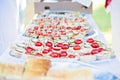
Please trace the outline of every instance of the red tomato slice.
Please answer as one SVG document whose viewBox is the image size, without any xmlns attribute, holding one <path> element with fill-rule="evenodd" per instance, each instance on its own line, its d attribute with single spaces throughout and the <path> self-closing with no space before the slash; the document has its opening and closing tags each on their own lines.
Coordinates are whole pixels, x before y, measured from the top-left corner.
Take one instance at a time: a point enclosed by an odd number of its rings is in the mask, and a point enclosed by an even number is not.
<svg viewBox="0 0 120 80">
<path fill-rule="evenodd" d="M 68 55 L 69 58 L 75 58 L 76 56 L 72 54 Z"/>
<path fill-rule="evenodd" d="M 91 55 L 91 53 L 89 51 L 88 53 L 84 53 L 83 55 Z"/>
<path fill-rule="evenodd" d="M 61 51 L 60 53 L 60 57 L 66 57 L 68 55 L 66 51 Z"/>
<path fill-rule="evenodd" d="M 42 46 L 42 43 L 38 41 L 39 42 L 35 42 L 35 46 Z"/>
<path fill-rule="evenodd" d="M 70 27 L 65 28 L 68 30 L 72 30 L 72 28 Z"/>
<path fill-rule="evenodd" d="M 78 39 L 77 39 L 73 42 L 76 44 L 81 44 L 82 42 L 82 40 Z"/>
<path fill-rule="evenodd" d="M 95 55 L 93 54 L 98 54 L 99 52 L 99 50 L 98 49 L 94 49 L 91 51 L 91 54 Z"/>
<path fill-rule="evenodd" d="M 44 55 L 40 53 L 36 53 L 35 56 L 42 56 Z"/>
<path fill-rule="evenodd" d="M 28 46 L 28 47 L 25 48 L 27 54 L 28 53 L 33 53 L 31 52 L 35 49 L 33 48 Z"/>
<path fill-rule="evenodd" d="M 53 50 L 58 51 L 60 51 L 60 47 L 53 47 Z"/>
<path fill-rule="evenodd" d="M 103 48 L 99 48 L 98 51 L 101 52 L 105 50 Z"/>
<path fill-rule="evenodd" d="M 100 45 L 96 42 L 95 42 L 91 44 L 92 48 L 98 48 L 99 46 Z"/>
<path fill-rule="evenodd" d="M 38 26 L 34 26 L 34 29 L 32 30 L 38 30 L 39 27 Z"/>
<path fill-rule="evenodd" d="M 42 35 L 44 34 L 40 31 L 37 31 L 37 35 Z"/>
<path fill-rule="evenodd" d="M 66 32 L 61 32 L 61 35 L 66 35 Z"/>
<path fill-rule="evenodd" d="M 49 50 L 45 49 L 41 52 L 44 54 L 50 53 L 49 52 Z"/>
<path fill-rule="evenodd" d="M 46 46 L 51 47 L 52 47 L 53 43 L 52 45 L 52 42 L 47 41 Z"/>
<path fill-rule="evenodd" d="M 56 47 L 57 46 L 58 47 L 62 47 L 63 43 L 57 43 Z"/>
<path fill-rule="evenodd" d="M 86 42 L 91 43 L 95 42 L 94 41 L 94 39 L 92 38 L 88 38 Z"/>
<path fill-rule="evenodd" d="M 61 48 L 64 49 L 68 49 L 69 47 L 69 45 L 67 44 L 63 44 Z"/>
<path fill-rule="evenodd" d="M 77 26 L 76 30 L 80 30 L 81 28 L 81 26 Z"/>
<path fill-rule="evenodd" d="M 76 45 L 72 48 L 75 50 L 80 50 L 82 48 L 78 45 Z"/>
<path fill-rule="evenodd" d="M 55 52 L 53 52 L 48 56 L 50 56 L 54 58 L 59 58 L 59 53 Z"/>
<path fill-rule="evenodd" d="M 28 30 L 28 33 L 33 34 L 34 32 L 30 27 Z"/>
</svg>

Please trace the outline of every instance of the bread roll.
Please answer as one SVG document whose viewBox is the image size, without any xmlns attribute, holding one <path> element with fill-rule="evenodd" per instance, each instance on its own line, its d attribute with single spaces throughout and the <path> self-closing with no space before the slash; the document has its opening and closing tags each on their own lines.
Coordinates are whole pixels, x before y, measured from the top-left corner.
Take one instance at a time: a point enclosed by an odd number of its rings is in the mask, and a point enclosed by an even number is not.
<svg viewBox="0 0 120 80">
<path fill-rule="evenodd" d="M 46 75 L 48 70 L 49 70 L 51 63 L 50 65 L 50 60 L 43 59 L 37 58 L 32 58 L 28 59 L 25 66 L 24 77 L 25 78 L 31 78 L 35 77 L 44 76 Z"/>
<path fill-rule="evenodd" d="M 19 64 L 15 64 L 13 65 L 15 68 L 15 74 L 19 76 L 22 76 L 23 75 L 24 67 L 23 65 Z"/>
<path fill-rule="evenodd" d="M 49 69 L 50 65 L 50 61 L 45 59 L 36 58 L 32 58 L 28 60 L 25 67 L 27 69 L 32 69 L 34 71 L 38 71 L 42 69 L 43 68 L 47 70 Z"/>
<path fill-rule="evenodd" d="M 21 79 L 22 78 L 23 70 L 23 66 L 20 64 L 14 64 L 4 63 L 0 63 L 0 76 L 3 77 L 7 78 L 8 79 Z"/>
</svg>

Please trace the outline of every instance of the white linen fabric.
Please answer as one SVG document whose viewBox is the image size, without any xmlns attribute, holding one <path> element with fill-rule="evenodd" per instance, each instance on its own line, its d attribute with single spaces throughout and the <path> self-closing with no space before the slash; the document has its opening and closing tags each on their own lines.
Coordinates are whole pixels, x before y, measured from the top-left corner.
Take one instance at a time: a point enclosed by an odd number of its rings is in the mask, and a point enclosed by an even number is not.
<svg viewBox="0 0 120 80">
<path fill-rule="evenodd" d="M 0 54 L 2 54 L 7 47 L 15 40 L 17 36 L 17 31 L 18 33 L 17 29 L 17 26 L 18 22 L 17 24 L 18 20 L 18 12 L 16 0 L 0 0 Z"/>
</svg>

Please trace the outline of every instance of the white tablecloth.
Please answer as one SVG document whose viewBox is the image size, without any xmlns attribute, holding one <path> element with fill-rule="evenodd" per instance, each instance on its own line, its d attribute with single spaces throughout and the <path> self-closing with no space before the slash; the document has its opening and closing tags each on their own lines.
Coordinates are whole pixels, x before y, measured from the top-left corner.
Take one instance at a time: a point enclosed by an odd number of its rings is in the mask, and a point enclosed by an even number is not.
<svg viewBox="0 0 120 80">
<path fill-rule="evenodd" d="M 106 70 L 114 74 L 118 77 L 120 78 L 120 68 L 119 70 L 120 65 L 120 61 L 116 59 L 111 59 L 113 60 L 108 60 L 100 62 L 92 63 L 92 65 L 95 65 L 97 67 L 103 69 L 101 70 Z"/>
</svg>

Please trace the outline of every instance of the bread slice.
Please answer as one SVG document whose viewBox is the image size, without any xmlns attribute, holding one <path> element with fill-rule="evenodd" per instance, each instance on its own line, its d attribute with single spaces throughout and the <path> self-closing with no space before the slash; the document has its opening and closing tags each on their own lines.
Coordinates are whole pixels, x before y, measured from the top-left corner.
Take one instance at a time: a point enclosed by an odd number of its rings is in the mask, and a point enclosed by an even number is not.
<svg viewBox="0 0 120 80">
<path fill-rule="evenodd" d="M 61 69 L 53 69 L 51 68 L 48 72 L 47 77 L 53 77 L 54 79 L 55 80 L 94 80 L 92 72 L 88 69 L 80 69 L 82 68 L 78 69 L 66 69 L 68 68 L 64 69 L 65 68 Z"/>
<path fill-rule="evenodd" d="M 8 79 L 21 79 L 22 78 L 23 70 L 24 69 L 22 65 L 20 64 L 14 64 L 4 63 L 0 63 L 0 76 L 3 77 L 7 78 Z"/>
<path fill-rule="evenodd" d="M 32 58 L 28 59 L 25 66 L 25 70 L 23 76 L 25 78 L 33 78 L 37 77 L 44 76 L 46 75 L 48 70 L 49 70 L 50 66 L 51 65 L 50 60 L 38 58 Z"/>
</svg>

